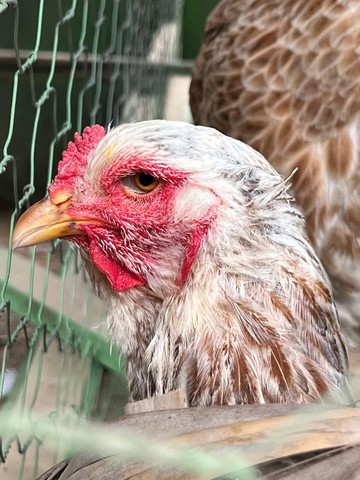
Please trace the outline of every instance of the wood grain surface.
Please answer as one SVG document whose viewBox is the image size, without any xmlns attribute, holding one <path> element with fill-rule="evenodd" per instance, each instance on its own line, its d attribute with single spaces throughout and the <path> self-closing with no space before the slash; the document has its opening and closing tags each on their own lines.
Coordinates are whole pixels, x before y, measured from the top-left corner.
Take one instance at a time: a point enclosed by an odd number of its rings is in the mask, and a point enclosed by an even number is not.
<svg viewBox="0 0 360 480">
<path fill-rule="evenodd" d="M 300 479 L 354 480 L 360 478 L 360 409 L 351 407 L 327 408 L 312 405 L 300 406 L 271 404 L 273 405 L 252 405 L 196 408 L 175 410 L 157 411 L 131 415 L 108 427 L 110 429 L 121 429 L 122 434 L 127 431 L 148 436 L 150 442 L 158 441 L 160 446 L 191 445 L 211 453 L 239 451 L 246 464 L 255 467 L 253 478 L 280 479 Z M 88 454 L 76 456 L 42 475 L 39 480 L 85 480 L 95 479 L 178 480 L 226 478 L 248 478 L 238 473 L 227 471 L 226 462 L 221 476 L 198 475 L 189 473 L 180 469 L 169 469 L 140 462 L 123 462 L 115 456 L 101 458 Z"/>
</svg>

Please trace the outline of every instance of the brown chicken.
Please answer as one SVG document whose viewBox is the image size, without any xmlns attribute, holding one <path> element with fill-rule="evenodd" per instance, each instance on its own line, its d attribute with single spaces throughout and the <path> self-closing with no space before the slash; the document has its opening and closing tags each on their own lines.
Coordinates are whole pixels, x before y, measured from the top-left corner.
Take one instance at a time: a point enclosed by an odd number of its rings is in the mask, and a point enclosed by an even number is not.
<svg viewBox="0 0 360 480">
<path fill-rule="evenodd" d="M 212 126 L 226 134 L 246 142 L 261 152 L 281 174 L 287 177 L 297 169 L 291 179 L 294 193 L 306 216 L 307 230 L 314 246 L 331 280 L 341 322 L 352 344 L 359 342 L 360 326 L 360 208 L 359 129 L 360 105 L 360 2 L 356 0 L 222 0 L 209 17 L 202 46 L 195 65 L 190 91 L 191 105 L 195 123 Z"/>
</svg>

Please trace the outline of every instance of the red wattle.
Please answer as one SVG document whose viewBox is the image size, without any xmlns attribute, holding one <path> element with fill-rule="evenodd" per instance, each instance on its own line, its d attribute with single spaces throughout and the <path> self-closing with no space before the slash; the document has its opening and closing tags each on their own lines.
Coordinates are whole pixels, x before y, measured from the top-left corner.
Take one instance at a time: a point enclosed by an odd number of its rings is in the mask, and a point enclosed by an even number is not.
<svg viewBox="0 0 360 480">
<path fill-rule="evenodd" d="M 89 252 L 94 263 L 106 276 L 110 282 L 113 289 L 118 292 L 137 286 L 141 286 L 145 284 L 144 279 L 129 270 L 123 265 L 116 261 L 109 259 L 97 244 L 96 242 L 91 242 Z"/>
<path fill-rule="evenodd" d="M 187 253 L 184 261 L 182 266 L 180 278 L 178 279 L 177 284 L 180 285 L 186 280 L 191 269 L 193 263 L 197 255 L 202 240 L 206 235 L 208 231 L 212 215 L 209 215 L 210 221 L 204 224 L 200 223 L 198 225 L 192 233 L 191 237 L 189 239 L 187 247 Z"/>
</svg>

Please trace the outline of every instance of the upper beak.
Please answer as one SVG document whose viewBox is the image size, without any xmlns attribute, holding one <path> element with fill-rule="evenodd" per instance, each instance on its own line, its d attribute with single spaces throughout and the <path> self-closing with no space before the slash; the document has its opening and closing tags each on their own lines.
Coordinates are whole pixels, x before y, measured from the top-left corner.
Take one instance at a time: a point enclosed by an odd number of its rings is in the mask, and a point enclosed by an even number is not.
<svg viewBox="0 0 360 480">
<path fill-rule="evenodd" d="M 77 218 L 68 214 L 64 211 L 64 207 L 69 203 L 69 197 L 65 198 L 66 201 L 54 203 L 49 197 L 45 197 L 44 199 L 31 206 L 20 218 L 16 224 L 13 234 L 13 238 L 12 243 L 13 249 L 30 246 L 57 238 L 66 236 L 84 234 L 78 227 L 79 224 L 90 223 L 103 223 L 98 221 L 87 218 Z"/>
</svg>

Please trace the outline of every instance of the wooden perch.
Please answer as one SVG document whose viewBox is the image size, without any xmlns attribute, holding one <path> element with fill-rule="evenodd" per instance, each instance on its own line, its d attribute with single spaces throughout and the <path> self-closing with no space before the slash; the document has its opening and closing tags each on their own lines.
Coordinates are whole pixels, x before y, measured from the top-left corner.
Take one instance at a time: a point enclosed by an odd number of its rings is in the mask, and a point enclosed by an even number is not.
<svg viewBox="0 0 360 480">
<path fill-rule="evenodd" d="M 354 480 L 359 478 L 360 464 L 360 412 L 358 408 L 345 407 L 341 408 L 310 405 L 303 406 L 272 404 L 268 405 L 251 405 L 191 408 L 186 409 L 157 411 L 127 416 L 108 428 L 113 429 L 120 427 L 123 435 L 125 429 L 131 433 L 149 437 L 149 442 L 159 441 L 163 446 L 176 448 L 181 445 L 193 446 L 211 454 L 237 454 L 250 466 L 254 466 L 259 472 L 255 478 L 290 480 L 305 479 Z M 139 480 L 180 480 L 210 479 L 215 477 L 209 475 L 201 476 L 174 469 L 161 468 L 138 462 L 126 463 L 116 456 L 101 458 L 88 455 L 78 455 L 42 475 L 39 480 L 88 480 L 101 478 L 108 480 L 128 479 Z M 223 474 L 228 476 L 232 473 L 225 462 Z"/>
</svg>

